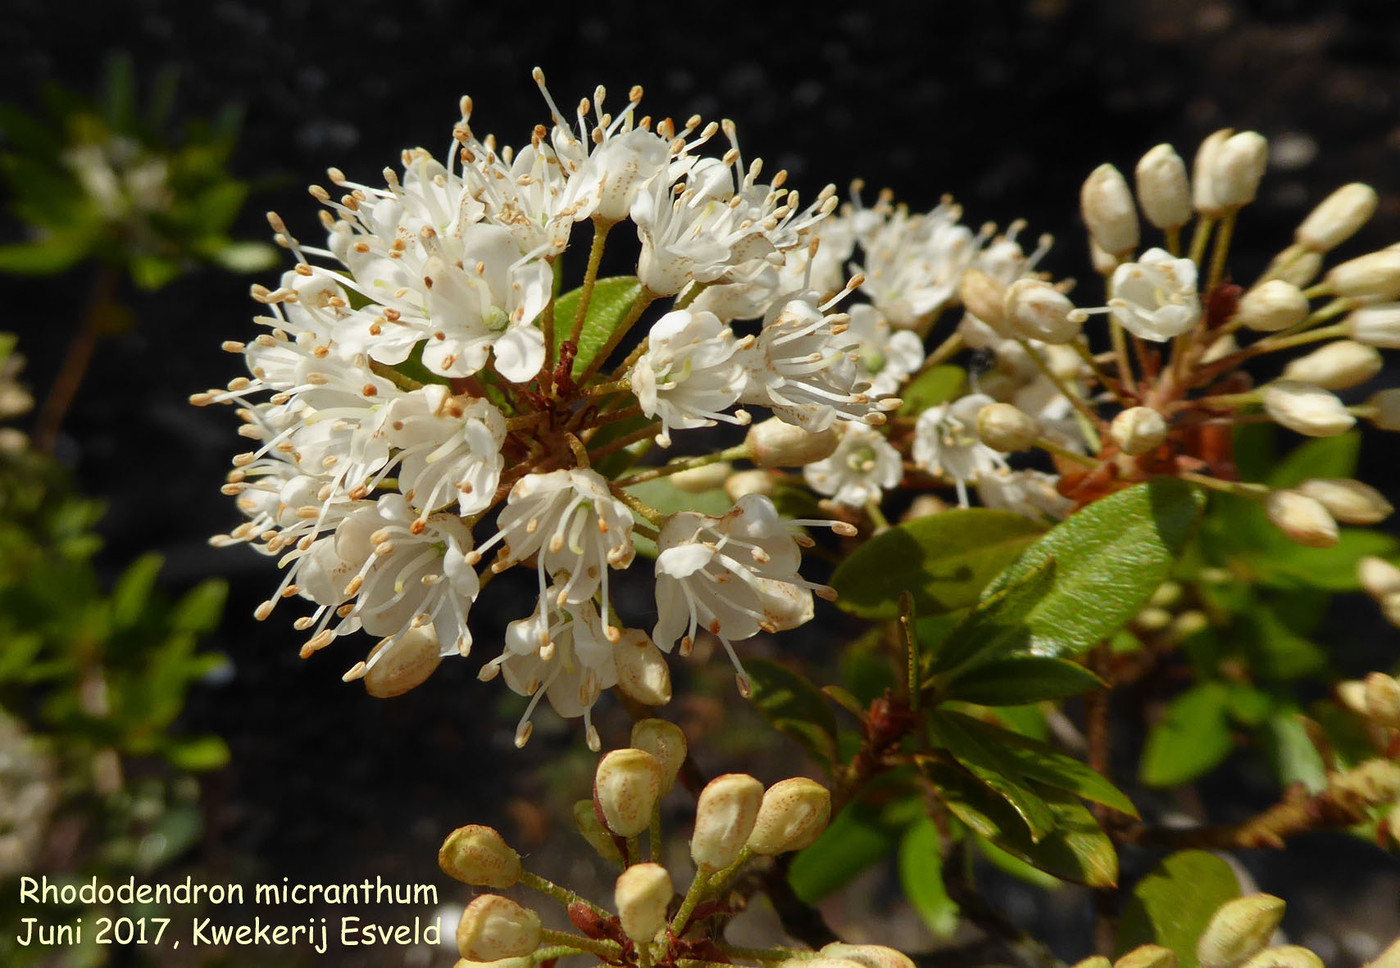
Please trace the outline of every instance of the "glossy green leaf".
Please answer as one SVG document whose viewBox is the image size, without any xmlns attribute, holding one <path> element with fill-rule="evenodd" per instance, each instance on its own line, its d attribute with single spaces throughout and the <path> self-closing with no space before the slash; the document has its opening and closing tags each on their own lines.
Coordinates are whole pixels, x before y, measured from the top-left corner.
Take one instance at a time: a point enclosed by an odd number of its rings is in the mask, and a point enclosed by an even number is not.
<svg viewBox="0 0 1400 968">
<path fill-rule="evenodd" d="M 1055 585 L 1056 563 L 1052 560 L 1046 560 L 1014 582 L 986 595 L 948 635 L 944 641 L 934 649 L 930 670 L 935 675 L 942 675 L 976 660 L 986 660 L 1016 652 L 1026 653 L 1030 643 L 1030 615 Z"/>
<path fill-rule="evenodd" d="M 959 907 L 948 895 L 943 880 L 943 857 L 941 851 L 941 837 L 934 823 L 926 816 L 908 827 L 899 843 L 898 866 L 900 882 L 906 897 L 931 933 L 938 938 L 950 938 L 958 927 Z"/>
<path fill-rule="evenodd" d="M 975 720 L 960 714 L 938 711 L 929 716 L 928 725 L 932 740 L 938 745 L 946 748 L 951 755 L 980 781 L 1007 801 L 1024 822 L 1032 842 L 1039 842 L 1054 828 L 1055 818 L 1046 802 L 1032 789 L 1022 781 L 1016 761 L 1006 755 L 985 730 L 974 728 Z"/>
<path fill-rule="evenodd" d="M 1006 706 L 1062 699 L 1105 686 L 1102 680 L 1084 667 L 1065 659 L 1035 656 L 1019 656 L 975 665 L 951 679 L 944 688 L 944 694 L 950 698 L 990 706 Z"/>
<path fill-rule="evenodd" d="M 1076 654 L 1109 637 L 1135 616 L 1165 579 L 1196 528 L 1204 503 L 1204 495 L 1196 488 L 1175 480 L 1164 479 L 1134 486 L 1092 504 L 1066 519 L 1033 545 L 986 589 L 984 600 L 1024 580 L 1052 558 L 1056 566 L 1054 586 L 1025 619 L 1028 633 L 1025 650 L 1034 654 L 1056 656 Z"/>
<path fill-rule="evenodd" d="M 984 509 L 955 509 L 895 526 L 871 539 L 846 558 L 832 575 L 831 584 L 838 592 L 837 604 L 846 611 L 868 618 L 894 618 L 898 613 L 899 592 L 911 591 L 917 613 L 926 617 L 975 604 L 984 587 L 1044 531 L 1040 525 L 1020 514 Z"/>
<path fill-rule="evenodd" d="M 795 740 L 828 767 L 835 763 L 837 729 L 834 711 L 820 691 L 802 675 L 774 662 L 762 659 L 748 659 L 744 666 L 751 683 L 753 704 L 775 729 Z"/>
<path fill-rule="evenodd" d="M 966 372 L 962 367 L 944 364 L 932 367 L 920 374 L 901 389 L 898 394 L 903 402 L 898 412 L 900 416 L 915 416 L 926 409 L 949 401 L 960 395 L 966 382 Z"/>
<path fill-rule="evenodd" d="M 1070 795 L 1046 788 L 1038 790 L 1054 816 L 1054 830 L 1037 843 L 1032 841 L 1025 825 L 1010 805 L 963 768 L 927 759 L 921 766 L 936 788 L 939 796 L 952 812 L 975 832 L 1035 867 L 1062 879 L 1102 888 L 1115 887 L 1118 874 L 1117 858 L 1111 842 L 1086 808 Z"/>
<path fill-rule="evenodd" d="M 1261 726 L 1260 735 L 1267 755 L 1281 784 L 1285 786 L 1301 782 L 1311 794 L 1319 792 L 1327 787 L 1327 771 L 1325 762 L 1310 738 L 1299 713 L 1295 710 L 1285 709 L 1277 712 Z"/>
<path fill-rule="evenodd" d="M 1163 787 L 1185 783 L 1202 775 L 1221 763 L 1233 749 L 1233 741 L 1228 716 L 1230 691 L 1222 682 L 1211 681 L 1198 684 L 1175 698 L 1169 705 L 1164 718 L 1153 726 L 1149 732 L 1140 765 L 1140 779 L 1145 785 Z"/>
<path fill-rule="evenodd" d="M 606 344 L 626 315 L 642 288 L 638 278 L 626 276 L 602 278 L 596 281 L 589 303 L 578 343 L 573 372 L 578 375 L 589 365 Z M 582 292 L 580 287 L 564 294 L 555 301 L 554 322 L 556 351 L 569 338 Z"/>
<path fill-rule="evenodd" d="M 1001 871 L 1041 890 L 1051 891 L 1064 887 L 1063 881 L 1031 865 L 979 835 L 971 834 L 969 838 L 988 862 Z"/>
<path fill-rule="evenodd" d="M 1197 849 L 1173 854 L 1165 858 L 1135 886 L 1124 908 L 1116 938 L 1116 956 L 1144 944 L 1158 944 L 1176 953 L 1178 968 L 1198 968 L 1196 944 L 1217 908 L 1242 894 L 1238 879 L 1228 864 L 1214 855 Z"/>
</svg>

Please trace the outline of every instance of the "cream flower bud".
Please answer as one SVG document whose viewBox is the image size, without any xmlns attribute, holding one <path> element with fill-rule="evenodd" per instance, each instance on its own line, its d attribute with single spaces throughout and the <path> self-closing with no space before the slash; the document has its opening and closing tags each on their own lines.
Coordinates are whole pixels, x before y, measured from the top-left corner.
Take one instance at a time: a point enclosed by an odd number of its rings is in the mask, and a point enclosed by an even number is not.
<svg viewBox="0 0 1400 968">
<path fill-rule="evenodd" d="M 1395 510 L 1379 491 L 1368 485 L 1354 479 L 1308 479 L 1297 486 L 1297 491 L 1320 502 L 1333 517 L 1342 523 L 1364 525 L 1376 524 L 1388 517 Z"/>
<path fill-rule="evenodd" d="M 830 818 L 831 800 L 829 791 L 820 784 L 807 778 L 799 777 L 780 781 L 764 793 L 754 826 L 747 842 L 748 847 L 759 855 L 771 855 L 800 850 L 812 844 L 825 829 Z"/>
<path fill-rule="evenodd" d="M 743 496 L 754 495 L 771 496 L 774 490 L 775 480 L 773 474 L 762 468 L 735 472 L 726 479 L 723 489 L 731 501 L 738 502 Z"/>
<path fill-rule="evenodd" d="M 672 686 L 666 661 L 647 633 L 638 629 L 625 629 L 613 651 L 618 677 L 617 688 L 630 698 L 643 705 L 658 706 L 669 702 L 672 695 Z"/>
<path fill-rule="evenodd" d="M 1118 255 L 1130 252 L 1137 247 L 1139 240 L 1139 227 L 1132 195 L 1126 181 L 1118 170 L 1110 164 L 1102 164 L 1088 176 L 1081 189 L 1081 214 L 1094 241 L 1107 253 Z"/>
<path fill-rule="evenodd" d="M 1400 389 L 1388 389 L 1376 393 L 1367 401 L 1367 406 L 1375 411 L 1368 418 L 1377 429 L 1391 431 L 1400 431 Z"/>
<path fill-rule="evenodd" d="M 1091 264 L 1096 273 L 1103 276 L 1111 276 L 1124 260 L 1103 250 L 1091 236 L 1088 245 Z"/>
<path fill-rule="evenodd" d="M 1006 403 L 993 403 L 985 406 L 977 413 L 976 428 L 979 439 L 994 450 L 1002 452 L 1015 452 L 1029 449 L 1041 435 L 1041 428 L 1036 420 L 1014 405 Z"/>
<path fill-rule="evenodd" d="M 492 961 L 529 955 L 538 948 L 542 940 L 542 923 L 536 913 L 501 895 L 487 894 L 476 898 L 464 909 L 457 931 L 457 941 L 460 955 L 476 961 Z"/>
<path fill-rule="evenodd" d="M 500 959 L 492 961 L 479 961 L 467 958 L 461 958 L 453 964 L 453 968 L 533 968 L 535 961 L 530 957 L 524 956 Z"/>
<path fill-rule="evenodd" d="M 422 683 L 435 671 L 441 660 L 440 644 L 433 626 L 429 624 L 418 628 L 413 628 L 394 639 L 387 639 L 376 645 L 367 658 L 368 670 L 362 679 L 369 695 L 379 698 L 387 698 L 404 694 Z"/>
<path fill-rule="evenodd" d="M 969 268 L 963 274 L 960 285 L 960 298 L 967 311 L 988 325 L 999 335 L 1009 337 L 1004 314 L 1005 287 L 990 275 L 976 268 Z"/>
<path fill-rule="evenodd" d="M 697 803 L 695 828 L 691 840 L 691 855 L 698 868 L 715 871 L 727 867 L 737 859 L 753 829 L 764 792 L 763 786 L 757 779 L 745 774 L 725 774 L 710 781 L 702 791 Z"/>
<path fill-rule="evenodd" d="M 1347 680 L 1338 683 L 1335 687 L 1335 694 L 1339 703 L 1353 713 L 1366 719 L 1369 715 L 1366 699 L 1366 684 L 1360 680 Z"/>
<path fill-rule="evenodd" d="M 1388 947 L 1372 960 L 1366 963 L 1362 968 L 1400 968 L 1400 938 L 1396 938 Z M 1400 805 L 1396 805 L 1389 814 L 1392 839 L 1400 846 Z"/>
<path fill-rule="evenodd" d="M 615 834 L 625 837 L 635 836 L 647 829 L 653 808 L 660 796 L 662 779 L 662 768 L 655 756 L 643 750 L 627 748 L 612 751 L 604 756 L 597 769 L 594 786 L 594 798 L 600 808 L 607 827 Z"/>
<path fill-rule="evenodd" d="M 1216 164 L 1221 148 L 1234 132 L 1227 128 L 1214 132 L 1202 141 L 1193 160 L 1192 176 L 1193 202 L 1195 209 L 1203 215 L 1214 218 L 1224 214 L 1227 206 L 1219 198 L 1216 188 Z"/>
<path fill-rule="evenodd" d="M 1400 594 L 1400 568 L 1390 562 L 1375 556 L 1365 556 L 1357 562 L 1358 582 L 1365 592 L 1374 598 L 1381 599 L 1391 595 Z"/>
<path fill-rule="evenodd" d="M 1248 290 L 1239 302 L 1236 317 L 1246 328 L 1260 332 L 1277 332 L 1288 328 L 1304 320 L 1311 312 L 1309 301 L 1298 286 L 1281 279 L 1271 279 Z"/>
<path fill-rule="evenodd" d="M 632 729 L 630 743 L 633 748 L 644 750 L 655 756 L 661 768 L 661 788 L 663 795 L 671 789 L 688 753 L 688 747 L 683 731 L 673 723 L 658 719 L 645 719 L 635 723 Z"/>
<path fill-rule="evenodd" d="M 1140 456 L 1156 449 L 1165 441 L 1168 430 L 1165 418 L 1154 408 L 1138 406 L 1125 409 L 1116 416 L 1110 426 L 1110 437 L 1129 456 Z"/>
<path fill-rule="evenodd" d="M 1114 962 L 1113 968 L 1176 968 L 1177 964 L 1176 956 L 1170 949 L 1154 944 L 1145 944 L 1131 950 Z"/>
<path fill-rule="evenodd" d="M 686 493 L 700 493 L 721 487 L 733 471 L 731 463 L 721 461 L 682 471 L 671 475 L 669 480 L 676 489 Z"/>
<path fill-rule="evenodd" d="M 1214 182 L 1212 192 L 1217 202 L 1232 209 L 1254 202 L 1267 163 L 1268 149 L 1267 140 L 1257 132 L 1245 131 L 1231 136 L 1221 144 L 1214 160 Z"/>
<path fill-rule="evenodd" d="M 1266 411 L 1275 422 L 1300 434 L 1317 437 L 1333 436 L 1346 432 L 1354 425 L 1355 420 L 1338 397 L 1326 390 L 1307 384 L 1291 381 L 1277 381 L 1264 389 L 1263 404 Z"/>
<path fill-rule="evenodd" d="M 1189 221 L 1193 215 L 1192 198 L 1185 163 L 1170 144 L 1159 144 L 1147 152 L 1138 163 L 1135 173 L 1138 201 L 1147 220 L 1159 229 L 1176 229 Z"/>
<path fill-rule="evenodd" d="M 1363 307 L 1349 314 L 1344 321 L 1348 336 L 1357 341 L 1371 346 L 1394 349 L 1400 348 L 1400 303 L 1382 303 Z"/>
<path fill-rule="evenodd" d="M 576 829 L 587 842 L 604 860 L 621 865 L 623 859 L 615 838 L 598 818 L 594 802 L 590 798 L 574 802 L 573 813 Z"/>
<path fill-rule="evenodd" d="M 1363 255 L 1333 267 L 1322 280 L 1337 296 L 1384 301 L 1392 300 L 1400 295 L 1400 251 L 1387 249 Z"/>
<path fill-rule="evenodd" d="M 1292 245 L 1274 259 L 1264 276 L 1292 283 L 1296 286 L 1303 287 L 1309 286 L 1318 276 L 1321 271 L 1324 260 L 1323 254 Z"/>
<path fill-rule="evenodd" d="M 1111 968 L 1111 963 L 1107 957 L 1101 956 L 1091 956 L 1073 965 L 1072 968 Z"/>
<path fill-rule="evenodd" d="M 1351 183 L 1336 190 L 1314 208 L 1294 232 L 1297 243 L 1317 253 L 1326 253 L 1349 238 L 1371 218 L 1377 208 L 1378 196 L 1374 189 L 1362 183 Z"/>
<path fill-rule="evenodd" d="M 499 832 L 489 826 L 469 825 L 456 829 L 445 840 L 439 852 L 439 864 L 442 870 L 450 876 L 467 884 L 501 890 L 511 887 L 520 879 L 522 868 L 519 854 L 505 843 Z"/>
<path fill-rule="evenodd" d="M 1282 379 L 1315 385 L 1325 390 L 1346 390 L 1372 379 L 1383 367 L 1383 360 L 1378 350 L 1373 347 L 1349 340 L 1338 340 L 1327 344 L 1302 357 L 1289 361 L 1283 372 Z"/>
<path fill-rule="evenodd" d="M 1282 899 L 1263 893 L 1246 896 L 1229 901 L 1218 909 L 1198 942 L 1197 953 L 1201 968 L 1232 968 L 1248 959 L 1263 948 L 1272 936 L 1283 916 L 1285 903 Z"/>
<path fill-rule="evenodd" d="M 1331 547 L 1339 541 L 1339 535 L 1337 523 L 1321 503 L 1296 491 L 1277 490 L 1270 493 L 1265 504 L 1266 513 L 1269 521 L 1290 539 L 1305 546 L 1321 548 Z"/>
<path fill-rule="evenodd" d="M 648 944 L 667 923 L 667 908 L 675 892 L 670 876 L 664 867 L 654 863 L 639 863 L 628 868 L 617 878 L 614 897 L 616 908 L 623 931 L 637 944 Z"/>
<path fill-rule="evenodd" d="M 1378 602 L 1382 616 L 1391 625 L 1400 627 L 1400 593 L 1393 593 L 1382 598 Z"/>
<path fill-rule="evenodd" d="M 1016 336 L 1056 344 L 1066 343 L 1078 336 L 1082 327 L 1082 316 L 1074 313 L 1075 308 L 1070 300 L 1051 284 L 1039 279 L 1028 278 L 1017 281 L 1007 288 L 1004 301 L 1004 311 L 1007 328 Z"/>
<path fill-rule="evenodd" d="M 1372 672 L 1367 675 L 1364 681 L 1365 699 L 1368 718 L 1380 725 L 1400 728 L 1400 683 L 1393 677 L 1382 672 Z"/>
<path fill-rule="evenodd" d="M 1318 955 L 1306 947 L 1295 945 L 1281 945 L 1264 949 L 1245 962 L 1241 968 L 1324 968 L 1324 964 Z"/>
<path fill-rule="evenodd" d="M 880 945 L 865 944 L 857 945 L 839 942 L 832 942 L 823 947 L 818 953 L 828 958 L 840 959 L 869 968 L 915 968 L 914 962 L 907 956 L 895 949 Z"/>
<path fill-rule="evenodd" d="M 756 424 L 749 429 L 745 441 L 752 461 L 760 467 L 798 467 L 824 459 L 834 452 L 839 442 L 839 436 L 832 426 L 818 432 L 811 432 L 774 417 Z"/>
</svg>

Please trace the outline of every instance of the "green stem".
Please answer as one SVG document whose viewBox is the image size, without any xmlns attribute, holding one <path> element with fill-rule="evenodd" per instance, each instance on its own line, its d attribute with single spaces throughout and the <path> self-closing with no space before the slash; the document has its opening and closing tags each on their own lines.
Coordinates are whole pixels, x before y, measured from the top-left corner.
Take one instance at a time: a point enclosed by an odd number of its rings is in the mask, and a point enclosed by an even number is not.
<svg viewBox="0 0 1400 968">
<path fill-rule="evenodd" d="M 1164 229 L 1165 241 L 1165 247 L 1169 254 L 1175 257 L 1180 257 L 1181 235 L 1181 226 Z"/>
<path fill-rule="evenodd" d="M 1044 375 L 1048 378 L 1058 391 L 1068 399 L 1081 417 L 1081 429 L 1085 432 L 1086 441 L 1092 450 L 1096 452 L 1101 448 L 1101 442 L 1097 429 L 1099 422 L 1099 417 L 1084 401 L 1075 390 L 1068 385 L 1050 366 L 1048 362 L 1028 340 L 1018 337 L 1017 340 Z"/>
<path fill-rule="evenodd" d="M 1098 468 L 1098 461 L 1092 458 L 1069 449 L 1045 437 L 1041 437 L 1034 442 L 1035 446 L 1052 454 L 1073 461 L 1089 468 Z"/>
<path fill-rule="evenodd" d="M 615 483 L 610 485 L 610 489 L 614 496 L 620 500 L 630 508 L 657 527 L 661 527 L 670 515 L 648 505 Z"/>
<path fill-rule="evenodd" d="M 542 939 L 551 945 L 570 948 L 582 953 L 591 953 L 610 963 L 621 955 L 621 947 L 615 943 L 591 939 L 561 931 L 545 928 L 542 933 Z"/>
<path fill-rule="evenodd" d="M 661 855 L 661 821 L 660 804 L 659 800 L 653 807 L 648 829 L 648 861 L 657 862 Z"/>
<path fill-rule="evenodd" d="M 526 887 L 550 897 L 565 907 L 575 903 L 583 903 L 595 913 L 604 917 L 611 917 L 609 913 L 581 896 L 540 876 L 528 871 L 522 871 L 519 883 Z"/>
<path fill-rule="evenodd" d="M 653 436 L 661 429 L 661 424 L 656 422 L 601 445 L 595 449 L 590 450 L 590 458 L 594 461 L 628 447 L 638 442 Z"/>
<path fill-rule="evenodd" d="M 579 342 L 596 281 L 607 235 L 614 223 L 595 219 L 593 223 L 594 233 L 587 266 L 578 304 L 570 330 L 570 341 L 577 347 Z"/>
<path fill-rule="evenodd" d="M 614 482 L 615 487 L 629 487 L 637 484 L 716 463 L 748 458 L 749 452 L 748 445 L 740 444 L 722 451 L 690 458 L 681 458 L 664 465 L 643 471 L 629 477 Z"/>
<path fill-rule="evenodd" d="M 1124 328 L 1118 321 L 1110 315 L 1109 320 L 1110 336 L 1119 374 L 1120 384 L 1124 390 L 1136 394 L 1137 390 L 1133 376 Z"/>
<path fill-rule="evenodd" d="M 1221 492 L 1243 497 L 1257 501 L 1265 501 L 1271 489 L 1263 485 L 1226 481 L 1207 475 L 1190 472 L 1180 472 L 1178 475 L 1181 479 L 1195 483 L 1207 488 Z"/>
<path fill-rule="evenodd" d="M 1207 243 L 1215 223 L 1213 218 L 1202 215 L 1198 220 L 1195 227 L 1188 258 L 1199 266 L 1204 256 Z"/>
<path fill-rule="evenodd" d="M 729 945 L 718 941 L 715 946 L 726 955 L 735 958 L 757 961 L 782 961 L 794 959 L 808 960 L 820 957 L 819 952 L 789 949 L 784 948 L 764 949 L 748 948 Z"/>
<path fill-rule="evenodd" d="M 699 903 L 706 893 L 709 882 L 715 872 L 702 867 L 698 869 L 694 878 L 671 925 L 671 933 L 678 938 L 683 936 L 692 914 Z"/>
<path fill-rule="evenodd" d="M 1220 230 L 1215 239 L 1207 285 L 1204 292 L 1208 295 L 1213 292 L 1222 280 L 1229 248 L 1232 240 L 1233 232 L 1238 213 L 1238 209 L 1232 209 L 1220 220 Z"/>
<path fill-rule="evenodd" d="M 584 397 L 598 397 L 605 396 L 620 392 L 630 392 L 631 388 L 630 380 L 624 378 L 582 388 L 579 394 Z"/>
</svg>

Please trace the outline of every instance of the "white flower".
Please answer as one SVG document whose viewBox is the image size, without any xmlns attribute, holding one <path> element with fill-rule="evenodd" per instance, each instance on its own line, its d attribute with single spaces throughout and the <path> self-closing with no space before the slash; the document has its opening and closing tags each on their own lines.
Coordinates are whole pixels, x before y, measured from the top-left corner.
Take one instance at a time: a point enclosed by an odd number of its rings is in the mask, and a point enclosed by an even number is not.
<svg viewBox="0 0 1400 968">
<path fill-rule="evenodd" d="M 498 533 L 477 550 L 477 556 L 499 541 L 503 544 L 497 569 L 536 555 L 541 596 L 545 593 L 547 574 L 557 580 L 559 602 L 576 604 L 591 599 L 601 586 L 603 600 L 608 600 L 607 569 L 628 567 L 635 553 L 631 538 L 633 519 L 629 508 L 610 494 L 606 479 L 587 468 L 528 474 L 514 485 L 498 518 Z"/>
<path fill-rule="evenodd" d="M 797 573 L 801 557 L 799 547 L 767 496 L 746 495 L 727 513 L 719 518 L 686 511 L 673 515 L 660 530 L 656 567 L 658 619 L 652 635 L 658 647 L 669 652 L 679 638 L 682 654 L 688 654 L 698 630 L 704 629 L 719 638 L 736 669 L 741 692 L 748 694 L 748 683 L 731 643 L 764 631 L 773 632 L 794 628 L 810 620 L 814 614 L 812 590 L 830 598 L 831 590 L 802 579 Z"/>
<path fill-rule="evenodd" d="M 970 230 L 958 223 L 961 213 L 957 206 L 945 202 L 928 214 L 911 216 L 903 207 L 891 211 L 887 205 L 874 209 L 883 218 L 873 230 L 861 237 L 865 255 L 863 266 L 855 267 L 866 276 L 861 290 L 868 295 L 875 306 L 895 328 L 914 328 L 954 300 L 964 270 L 974 263 L 980 248 L 979 241 Z"/>
<path fill-rule="evenodd" d="M 1047 518 L 1062 519 L 1074 509 L 1074 502 L 1060 495 L 1056 488 L 1057 476 L 1034 470 L 1014 470 L 999 468 L 979 474 L 976 482 L 977 494 L 982 504 L 988 508 L 1009 511 L 1037 519 Z"/>
<path fill-rule="evenodd" d="M 856 217 L 849 207 L 810 227 L 804 244 L 785 253 L 785 260 L 779 271 L 778 292 L 811 289 L 828 296 L 841 291 L 847 279 L 846 264 L 853 254 L 856 241 Z M 809 246 L 812 240 L 818 244 L 814 253 Z"/>
<path fill-rule="evenodd" d="M 1192 327 L 1201 315 L 1201 306 L 1197 288 L 1197 267 L 1190 259 L 1176 258 L 1158 247 L 1145 251 L 1138 261 L 1120 264 L 1110 278 L 1108 309 L 1113 318 L 1135 335 L 1148 340 L 1163 342 L 1183 333 Z"/>
<path fill-rule="evenodd" d="M 803 477 L 816 492 L 830 496 L 836 503 L 859 508 L 871 501 L 879 502 L 885 489 L 896 487 L 902 477 L 903 467 L 901 456 L 878 431 L 856 424 L 846 424 L 835 452 L 829 458 L 804 466 Z"/>
<path fill-rule="evenodd" d="M 921 367 L 925 358 L 923 343 L 916 334 L 907 330 L 892 330 L 887 320 L 873 307 L 861 303 L 851 307 L 846 339 L 854 345 L 858 376 L 871 385 L 867 393 L 875 397 L 895 394 L 906 378 Z"/>
<path fill-rule="evenodd" d="M 647 351 L 638 358 L 630 374 L 631 385 L 647 417 L 661 416 L 663 428 L 656 440 L 663 446 L 671 446 L 670 430 L 713 426 L 717 420 L 745 426 L 750 418 L 742 411 L 732 415 L 723 413 L 738 400 L 745 381 L 744 367 L 735 358 L 736 352 L 753 342 L 752 336 L 740 341 L 712 312 L 679 310 L 668 313 L 652 325 L 647 341 Z"/>
<path fill-rule="evenodd" d="M 384 435 L 398 451 L 398 487 L 412 507 L 420 509 L 422 520 L 434 511 L 455 501 L 459 515 L 466 517 L 488 509 L 494 501 L 503 465 L 501 449 L 506 433 L 505 418 L 489 401 L 452 396 L 450 389 L 434 383 L 399 397 L 386 410 Z"/>
<path fill-rule="evenodd" d="M 912 455 L 916 463 L 935 474 L 952 478 L 955 483 L 961 506 L 968 506 L 966 485 L 970 481 L 975 483 L 982 474 L 1007 467 L 1003 456 L 981 442 L 976 433 L 976 418 L 982 407 L 994 402 L 991 397 L 981 394 L 970 394 L 955 401 L 930 408 L 921 413 L 916 421 Z"/>
</svg>

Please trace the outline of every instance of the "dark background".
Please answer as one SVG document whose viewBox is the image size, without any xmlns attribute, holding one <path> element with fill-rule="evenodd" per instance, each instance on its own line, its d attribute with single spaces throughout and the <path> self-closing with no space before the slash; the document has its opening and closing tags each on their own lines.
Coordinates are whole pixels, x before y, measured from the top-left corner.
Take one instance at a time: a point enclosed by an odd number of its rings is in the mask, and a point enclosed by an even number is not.
<svg viewBox="0 0 1400 968">
<path fill-rule="evenodd" d="M 890 186 L 916 210 L 954 193 L 971 223 L 1028 218 L 1030 237 L 1049 230 L 1060 238 L 1045 265 L 1059 275 L 1089 276 L 1077 206 L 1079 182 L 1102 160 L 1127 172 L 1152 144 L 1171 140 L 1188 161 L 1200 137 L 1221 126 L 1257 129 L 1273 141 L 1276 160 L 1258 203 L 1242 219 L 1233 268 L 1246 280 L 1287 240 L 1299 217 L 1336 185 L 1361 179 L 1381 191 L 1381 213 L 1346 255 L 1382 246 L 1400 234 L 1400 5 L 1388 0 L 1332 2 L 1166 0 L 882 3 L 826 10 L 805 4 L 573 4 L 406 2 L 117 2 L 79 8 L 46 0 L 8 0 L 0 31 L 0 93 L 29 106 L 46 79 L 94 92 L 109 51 L 130 52 L 143 78 L 166 66 L 180 71 L 180 112 L 207 117 L 231 101 L 247 112 L 232 171 L 256 186 L 239 228 L 243 238 L 266 238 L 262 210 L 279 210 L 297 235 L 316 237 L 315 206 L 303 190 L 331 165 L 372 184 L 405 146 L 445 150 L 461 93 L 474 95 L 476 129 L 519 144 L 548 116 L 528 73 L 538 63 L 564 111 L 603 82 L 617 105 L 634 82 L 646 87 L 645 112 L 735 119 L 746 157 L 761 156 L 810 196 L 827 182 Z M 276 584 L 270 564 L 246 549 L 209 550 L 206 535 L 237 524 L 236 510 L 217 488 L 238 443 L 227 411 L 188 407 L 188 393 L 224 383 L 239 366 L 218 344 L 253 335 L 247 279 L 201 271 L 154 295 L 130 295 L 141 325 L 102 346 L 58 448 L 85 491 L 110 501 L 103 561 L 113 571 L 149 547 L 167 555 L 166 583 L 175 591 L 211 575 L 232 581 L 229 615 L 214 646 L 233 659 L 232 678 L 194 693 L 188 728 L 221 732 L 233 748 L 233 765 L 207 783 L 212 820 L 199 861 L 328 881 L 373 875 L 432 880 L 436 845 L 452 825 L 495 818 L 528 841 L 530 791 L 515 776 L 577 742 L 578 734 L 540 735 L 522 755 L 508 742 L 519 707 L 473 677 L 513 614 L 492 614 L 493 595 L 472 616 L 480 655 L 444 666 L 427 685 L 399 701 L 375 702 L 338 677 L 359 655 L 351 642 L 302 663 L 287 611 L 258 626 L 249 613 Z M 41 398 L 84 303 L 86 279 L 79 272 L 57 279 L 3 279 L 5 329 L 19 332 L 31 383 Z M 1375 851 L 1337 851 L 1335 837 L 1284 862 L 1261 861 L 1265 889 L 1318 886 L 1342 902 Z M 1070 960 L 1084 955 L 1089 936 L 1083 919 L 1040 926 Z M 1389 481 L 1390 439 L 1369 439 L 1364 479 Z M 1342 929 L 1301 904 L 1289 916 L 1297 931 Z M 0 221 L 0 240 L 20 236 L 13 221 Z M 1369 618 L 1365 636 L 1388 634 Z"/>
</svg>

